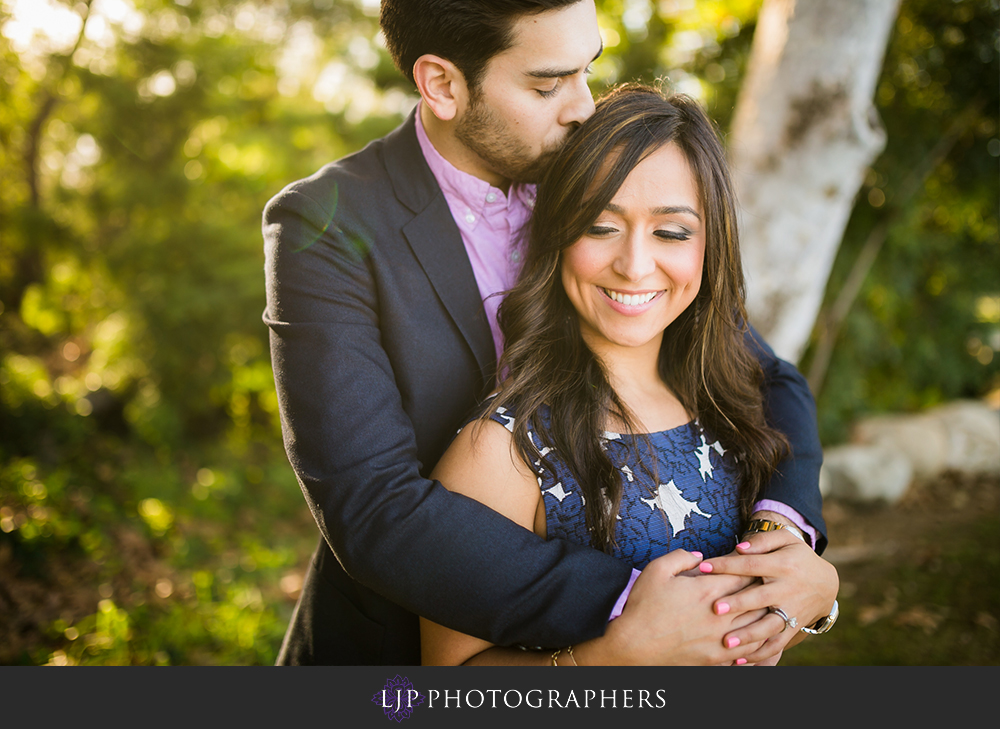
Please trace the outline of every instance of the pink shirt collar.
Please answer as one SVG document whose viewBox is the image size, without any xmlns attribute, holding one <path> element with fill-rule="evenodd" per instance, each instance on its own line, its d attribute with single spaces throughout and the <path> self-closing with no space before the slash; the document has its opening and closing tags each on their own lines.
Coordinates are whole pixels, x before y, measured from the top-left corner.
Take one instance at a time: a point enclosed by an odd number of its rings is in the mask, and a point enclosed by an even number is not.
<svg viewBox="0 0 1000 729">
<path fill-rule="evenodd" d="M 497 310 L 502 299 L 501 294 L 513 287 L 521 268 L 521 248 L 535 199 L 535 186 L 528 184 L 512 184 L 508 194 L 473 175 L 460 171 L 437 151 L 429 139 L 423 126 L 418 105 L 416 112 L 416 133 L 423 155 L 440 187 L 458 228 L 470 261 L 491 330 L 497 355 L 502 351 L 503 342 L 497 321 Z"/>
<path fill-rule="evenodd" d="M 463 214 L 466 207 L 479 217 L 488 203 L 506 200 L 509 208 L 513 205 L 524 205 L 529 211 L 534 207 L 536 186 L 532 184 L 518 183 L 511 183 L 509 198 L 503 191 L 476 177 L 457 168 L 439 153 L 430 140 L 422 123 L 421 114 L 422 101 L 419 101 L 415 112 L 417 138 L 425 159 L 450 205 L 452 198 L 461 205 Z M 461 226 L 462 215 L 456 215 L 456 221 Z"/>
</svg>

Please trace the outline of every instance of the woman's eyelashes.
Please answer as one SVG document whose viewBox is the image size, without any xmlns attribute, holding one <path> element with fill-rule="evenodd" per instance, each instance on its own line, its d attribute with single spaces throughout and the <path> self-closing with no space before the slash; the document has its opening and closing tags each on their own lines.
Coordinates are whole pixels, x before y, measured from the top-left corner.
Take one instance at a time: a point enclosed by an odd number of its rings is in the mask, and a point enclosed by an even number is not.
<svg viewBox="0 0 1000 729">
<path fill-rule="evenodd" d="M 672 228 L 670 229 L 658 229 L 653 231 L 652 235 L 662 240 L 669 241 L 684 241 L 688 240 L 692 237 L 693 232 L 685 228 Z M 619 232 L 619 228 L 614 226 L 597 224 L 592 226 L 588 230 L 588 236 L 598 238 L 605 237 L 609 237 Z"/>
<path fill-rule="evenodd" d="M 654 235 L 659 238 L 665 240 L 684 241 L 688 240 L 692 237 L 693 233 L 686 229 L 664 229 L 655 231 Z"/>
</svg>

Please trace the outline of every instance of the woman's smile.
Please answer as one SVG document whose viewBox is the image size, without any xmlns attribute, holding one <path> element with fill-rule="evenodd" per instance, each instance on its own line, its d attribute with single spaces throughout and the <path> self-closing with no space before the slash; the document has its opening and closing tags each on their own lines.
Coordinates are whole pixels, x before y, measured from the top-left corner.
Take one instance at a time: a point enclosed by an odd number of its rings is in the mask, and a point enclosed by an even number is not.
<svg viewBox="0 0 1000 729">
<path fill-rule="evenodd" d="M 648 307 L 644 307 L 664 292 L 660 291 L 641 292 L 633 293 L 618 291 L 602 287 L 598 287 L 609 300 L 609 304 L 618 311 L 624 314 L 629 315 L 641 313 L 646 311 Z"/>
</svg>

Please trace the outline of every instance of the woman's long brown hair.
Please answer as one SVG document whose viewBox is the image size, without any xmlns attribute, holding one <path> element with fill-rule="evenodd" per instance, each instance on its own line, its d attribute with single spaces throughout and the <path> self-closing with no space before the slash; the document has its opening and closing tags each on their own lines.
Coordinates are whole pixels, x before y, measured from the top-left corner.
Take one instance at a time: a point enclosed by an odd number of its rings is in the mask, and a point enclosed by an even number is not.
<svg viewBox="0 0 1000 729">
<path fill-rule="evenodd" d="M 789 447 L 785 437 L 765 424 L 761 365 L 746 343 L 745 287 L 738 243 L 735 199 L 724 152 L 713 124 L 694 101 L 682 95 L 664 96 L 654 88 L 629 83 L 611 91 L 597 102 L 596 111 L 573 135 L 539 184 L 522 274 L 501 305 L 499 319 L 506 345 L 498 370 L 505 375 L 498 395 L 487 408 L 506 407 L 514 411 L 513 444 L 525 463 L 547 462 L 527 433 L 529 428 L 564 460 L 583 491 L 593 547 L 611 551 L 622 491 L 621 476 L 605 451 L 602 437 L 611 417 L 624 424 L 630 449 L 649 448 L 648 440 L 636 433 L 634 417 L 612 388 L 606 370 L 581 337 L 578 318 L 562 287 L 559 254 L 582 236 L 610 202 L 635 165 L 665 144 L 676 144 L 684 153 L 699 185 L 706 226 L 706 252 L 700 289 L 695 300 L 665 331 L 659 357 L 659 375 L 689 413 L 737 455 L 742 478 L 738 502 L 745 520 L 758 494 Z M 550 410 L 550 425 L 544 428 L 539 410 L 546 405 Z"/>
</svg>

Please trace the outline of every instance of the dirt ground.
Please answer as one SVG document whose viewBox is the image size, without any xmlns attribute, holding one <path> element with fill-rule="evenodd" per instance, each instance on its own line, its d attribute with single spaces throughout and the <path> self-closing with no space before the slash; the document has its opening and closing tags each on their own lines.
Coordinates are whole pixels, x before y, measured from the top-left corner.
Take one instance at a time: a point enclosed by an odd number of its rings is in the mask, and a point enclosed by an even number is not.
<svg viewBox="0 0 1000 729">
<path fill-rule="evenodd" d="M 1000 478 L 946 475 L 933 483 L 913 486 L 904 498 L 893 506 L 849 503 L 828 499 L 824 508 L 830 543 L 824 556 L 837 567 L 840 578 L 841 626 L 824 641 L 816 641 L 800 656 L 789 656 L 793 665 L 1000 665 Z"/>
<path fill-rule="evenodd" d="M 837 567 L 843 580 L 864 564 L 900 553 L 912 553 L 914 549 L 927 548 L 927 542 L 940 534 L 955 531 L 987 514 L 1000 515 L 1000 478 L 993 476 L 970 477 L 949 472 L 933 483 L 913 485 L 904 497 L 894 505 L 853 503 L 827 498 L 824 505 L 824 517 L 827 521 L 829 544 L 824 556 Z"/>
</svg>

